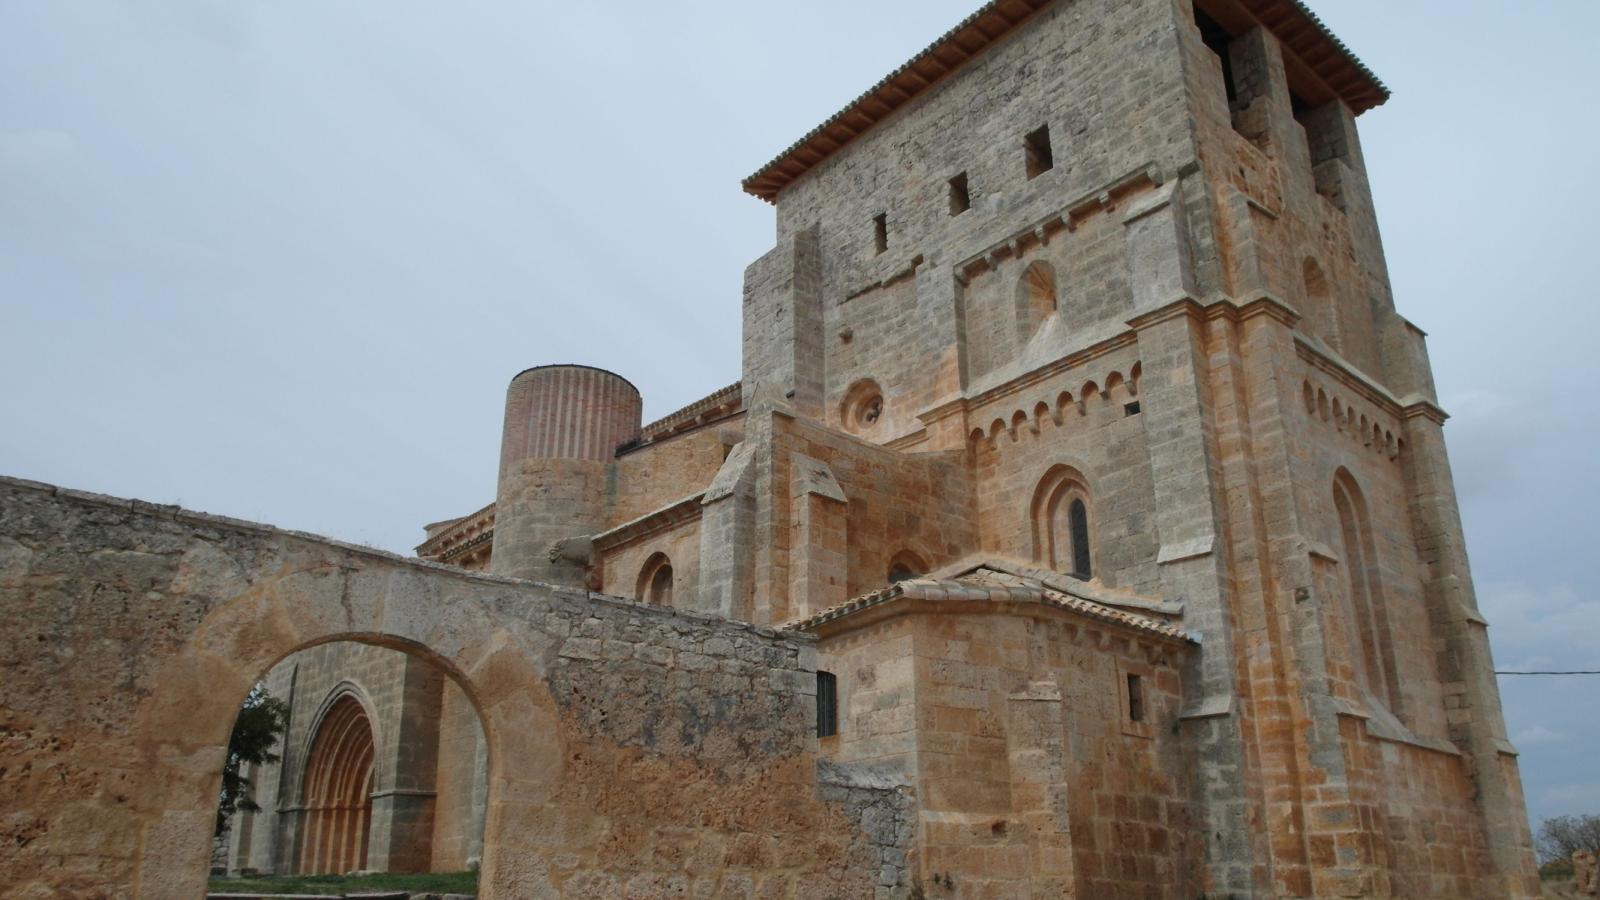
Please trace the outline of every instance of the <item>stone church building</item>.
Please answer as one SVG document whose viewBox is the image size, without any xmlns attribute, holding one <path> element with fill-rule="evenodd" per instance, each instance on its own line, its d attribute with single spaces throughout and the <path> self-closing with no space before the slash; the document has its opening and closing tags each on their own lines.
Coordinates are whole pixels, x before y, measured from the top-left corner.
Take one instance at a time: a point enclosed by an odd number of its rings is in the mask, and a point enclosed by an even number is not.
<svg viewBox="0 0 1600 900">
<path fill-rule="evenodd" d="M 575 630 L 545 659 L 594 671 L 661 660 L 705 703 L 695 738 L 745 759 L 783 749 L 719 707 L 735 655 L 798 692 L 804 734 L 794 738 L 805 803 L 877 784 L 904 805 L 866 812 L 836 840 L 865 879 L 818 889 L 796 876 L 771 896 L 1500 898 L 1539 896 L 1514 747 L 1507 741 L 1483 617 L 1478 613 L 1422 330 L 1396 312 L 1355 121 L 1389 91 L 1299 0 L 994 0 L 747 177 L 743 188 L 776 209 L 775 246 L 745 271 L 741 379 L 654 423 L 642 424 L 640 391 L 619 374 L 579 365 L 541 365 L 516 375 L 507 390 L 497 495 L 484 509 L 427 526 L 417 576 L 491 587 L 518 578 L 635 618 L 634 639 Z M 498 727 L 483 694 L 390 647 L 324 643 L 281 656 L 264 680 L 294 708 L 282 764 L 256 773 L 263 812 L 236 820 L 227 865 L 282 872 L 485 867 L 486 894 L 528 897 L 498 841 L 511 833 L 495 771 L 521 738 Z M 621 891 L 648 868 L 703 896 L 743 896 L 800 865 L 825 832 L 777 828 L 785 808 L 768 808 L 740 832 L 767 836 L 707 862 L 661 850 L 666 832 L 540 830 L 572 852 L 548 855 L 528 838 L 550 891 L 577 896 L 580 874 Z M 722 628 L 727 619 L 780 649 L 745 660 L 718 631 L 688 652 L 649 635 Z M 640 718 L 644 759 L 670 731 L 618 693 L 606 729 Z M 555 721 L 595 724 L 553 675 Z M 704 808 L 683 833 L 715 827 Z M 572 756 L 551 771 L 583 777 Z"/>
</svg>

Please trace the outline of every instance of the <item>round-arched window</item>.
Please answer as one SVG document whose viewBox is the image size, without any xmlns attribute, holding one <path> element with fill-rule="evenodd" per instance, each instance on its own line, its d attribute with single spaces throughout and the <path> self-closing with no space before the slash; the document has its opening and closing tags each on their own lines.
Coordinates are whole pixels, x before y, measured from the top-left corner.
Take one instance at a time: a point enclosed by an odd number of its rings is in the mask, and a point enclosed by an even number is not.
<svg viewBox="0 0 1600 900">
<path fill-rule="evenodd" d="M 664 553 L 657 552 L 649 557 L 642 568 L 637 584 L 635 597 L 638 601 L 671 606 L 674 574 L 670 560 Z"/>
<path fill-rule="evenodd" d="M 1030 512 L 1033 528 L 1035 559 L 1050 569 L 1086 580 L 1093 578 L 1093 537 L 1090 526 L 1090 495 L 1087 484 L 1080 473 L 1068 466 L 1055 466 L 1041 480 L 1035 492 Z"/>
</svg>

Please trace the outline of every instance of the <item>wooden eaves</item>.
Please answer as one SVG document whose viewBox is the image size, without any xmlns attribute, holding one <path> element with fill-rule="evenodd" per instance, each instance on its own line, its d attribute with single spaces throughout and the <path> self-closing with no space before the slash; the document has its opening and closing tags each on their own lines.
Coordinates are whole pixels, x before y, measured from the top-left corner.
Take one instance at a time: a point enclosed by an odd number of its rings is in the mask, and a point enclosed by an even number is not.
<svg viewBox="0 0 1600 900">
<path fill-rule="evenodd" d="M 772 203 L 785 187 L 1012 32 L 1018 26 L 1055 0 L 992 0 L 741 182 L 746 192 Z M 1320 102 L 1337 95 L 1358 114 L 1387 100 L 1388 89 L 1298 0 L 1224 0 L 1226 25 L 1244 30 L 1258 22 L 1269 29 L 1288 49 L 1285 59 L 1297 81 L 1310 84 L 1307 99 Z"/>
</svg>

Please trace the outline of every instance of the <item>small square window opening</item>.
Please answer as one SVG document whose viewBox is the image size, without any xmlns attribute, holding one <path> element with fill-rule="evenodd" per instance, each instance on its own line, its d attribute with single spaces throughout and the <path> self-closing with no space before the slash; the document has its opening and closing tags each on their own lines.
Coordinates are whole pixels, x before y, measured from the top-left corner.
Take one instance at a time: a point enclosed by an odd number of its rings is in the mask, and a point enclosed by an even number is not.
<svg viewBox="0 0 1600 900">
<path fill-rule="evenodd" d="M 949 179 L 949 212 L 951 216 L 955 216 L 970 209 L 970 198 L 967 173 L 963 172 Z"/>
<path fill-rule="evenodd" d="M 1024 143 L 1026 174 L 1029 180 L 1053 168 L 1053 156 L 1048 125 L 1039 128 L 1025 136 Z"/>
</svg>

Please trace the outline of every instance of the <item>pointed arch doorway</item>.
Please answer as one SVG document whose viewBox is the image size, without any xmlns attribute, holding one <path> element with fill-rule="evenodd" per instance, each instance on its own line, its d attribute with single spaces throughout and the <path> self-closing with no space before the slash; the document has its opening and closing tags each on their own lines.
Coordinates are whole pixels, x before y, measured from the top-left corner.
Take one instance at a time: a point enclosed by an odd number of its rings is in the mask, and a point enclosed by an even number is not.
<svg viewBox="0 0 1600 900">
<path fill-rule="evenodd" d="M 374 741 L 372 727 L 365 708 L 353 695 L 345 694 L 330 706 L 319 724 L 306 764 L 303 797 L 307 818 L 298 869 L 302 874 L 344 873 L 367 868 L 367 849 L 371 826 Z"/>
</svg>

